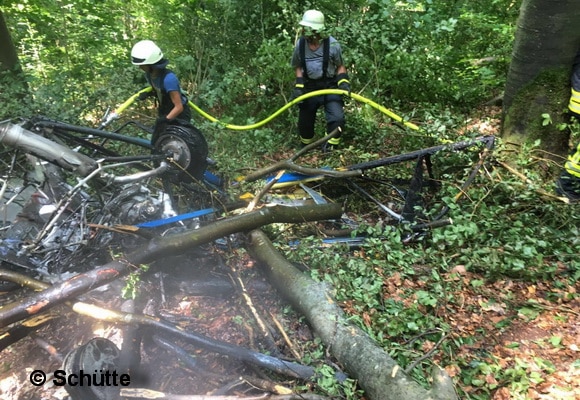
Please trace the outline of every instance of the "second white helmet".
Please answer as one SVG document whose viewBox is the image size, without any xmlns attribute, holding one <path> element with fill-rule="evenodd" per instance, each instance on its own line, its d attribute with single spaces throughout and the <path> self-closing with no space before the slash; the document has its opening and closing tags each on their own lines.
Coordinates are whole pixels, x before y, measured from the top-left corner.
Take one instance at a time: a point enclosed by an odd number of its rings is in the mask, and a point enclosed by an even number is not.
<svg viewBox="0 0 580 400">
<path fill-rule="evenodd" d="M 316 31 L 320 31 L 324 29 L 324 15 L 320 11 L 314 10 L 307 10 L 304 14 L 299 24 L 303 26 L 309 27 Z"/>
<path fill-rule="evenodd" d="M 134 65 L 152 65 L 157 63 L 162 60 L 164 56 L 161 50 L 153 41 L 149 40 L 142 40 L 135 44 L 132 49 L 131 54 L 131 60 Z"/>
</svg>

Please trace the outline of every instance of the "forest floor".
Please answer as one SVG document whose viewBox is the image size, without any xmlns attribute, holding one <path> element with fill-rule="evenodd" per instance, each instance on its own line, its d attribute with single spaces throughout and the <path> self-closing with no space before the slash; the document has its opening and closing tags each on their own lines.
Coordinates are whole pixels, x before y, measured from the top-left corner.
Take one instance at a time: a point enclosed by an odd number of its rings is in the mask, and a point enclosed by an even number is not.
<svg viewBox="0 0 580 400">
<path fill-rule="evenodd" d="M 462 303 L 449 304 L 436 310 L 438 317 L 452 327 L 449 340 L 465 337 L 475 337 L 474 345 L 463 345 L 454 358 L 482 362 L 514 369 L 513 380 L 525 382 L 531 376 L 536 376 L 535 383 L 530 384 L 527 399 L 580 399 L 580 302 L 574 288 L 559 289 L 558 281 L 533 285 L 511 280 L 504 280 L 474 288 L 467 284 L 451 296 L 463 299 Z M 244 298 L 238 290 L 226 291 L 217 296 L 186 294 L 188 284 L 194 285 L 199 276 L 209 274 L 229 281 L 232 271 L 222 263 L 210 264 L 214 256 L 200 262 L 192 262 L 178 278 L 179 284 L 165 282 L 165 303 L 159 295 L 159 280 L 153 277 L 143 281 L 142 294 L 149 300 L 145 311 L 186 329 L 218 340 L 263 352 L 270 350 Z M 75 314 L 67 305 L 61 305 L 51 312 L 56 318 L 36 332 L 0 352 L 0 398 L 7 400 L 65 399 L 67 394 L 63 388 L 47 384 L 37 388 L 30 383 L 29 376 L 34 369 L 49 372 L 61 369 L 63 355 L 94 337 L 106 337 L 121 348 L 122 326 Z M 255 395 L 263 392 L 254 382 L 276 379 L 278 384 L 293 389 L 299 382 L 278 377 L 241 362 L 177 341 L 197 359 L 197 366 L 186 365 L 173 353 L 143 341 L 141 369 L 132 379 L 138 386 L 174 394 L 206 394 Z M 245 283 L 247 291 L 262 320 L 268 326 L 279 352 L 285 358 L 299 361 L 311 352 L 313 335 L 305 321 L 289 310 L 285 303 L 261 276 L 250 258 L 238 260 L 235 267 Z M 109 285 L 106 291 L 98 290 L 83 296 L 83 301 L 112 309 L 121 308 L 120 285 Z M 395 298 L 406 289 L 417 287 L 417 283 L 394 275 L 385 281 L 386 292 Z M 451 376 L 458 377 L 462 367 L 448 360 L 445 353 L 434 351 L 433 361 L 446 364 L 446 370 Z M 469 282 L 483 278 L 466 271 L 459 266 L 449 273 L 448 279 Z M 512 400 L 509 387 L 501 385 L 488 396 L 495 400 Z M 481 395 L 481 388 L 457 382 L 463 392 Z M 562 297 L 570 300 L 557 305 L 545 298 L 562 291 Z M 44 342 L 50 344 L 61 356 L 48 354 Z M 486 384 L 493 384 L 494 371 L 489 370 Z M 519 373 L 514 364 L 524 367 Z"/>
<path fill-rule="evenodd" d="M 447 341 L 472 336 L 474 344 L 461 346 L 454 358 L 437 349 L 430 355 L 434 362 L 444 366 L 466 398 L 501 400 L 514 399 L 514 384 L 528 385 L 526 398 L 555 400 L 580 399 L 580 287 L 571 287 L 559 279 L 532 284 L 510 279 L 490 282 L 458 265 L 444 278 L 457 282 L 457 292 L 448 295 L 460 300 L 426 312 L 435 312 L 441 321 L 451 327 Z M 314 349 L 313 334 L 303 318 L 295 314 L 261 275 L 253 260 L 246 255 L 233 259 L 217 248 L 209 248 L 205 256 L 189 259 L 157 261 L 157 269 L 169 273 L 162 281 L 152 273 L 141 281 L 140 298 L 145 299 L 144 312 L 164 319 L 182 328 L 228 343 L 272 354 L 298 362 L 308 359 Z M 131 376 L 131 387 L 145 387 L 161 392 L 185 395 L 216 395 L 249 396 L 264 393 L 268 381 L 276 380 L 279 385 L 304 393 L 315 385 L 279 376 L 228 357 L 209 352 L 179 340 L 174 341 L 195 357 L 196 365 L 186 364 L 175 354 L 145 339 L 142 344 L 140 369 Z M 102 322 L 95 318 L 75 314 L 68 305 L 59 305 L 49 313 L 55 317 L 35 332 L 0 352 L 0 398 L 7 400 L 66 399 L 67 394 L 63 387 L 47 384 L 37 387 L 30 382 L 31 371 L 39 370 L 49 373 L 61 369 L 63 356 L 94 337 L 106 337 L 121 348 L 124 325 Z M 82 301 L 117 310 L 123 306 L 121 291 L 125 283 L 117 282 L 83 295 Z M 384 281 L 385 292 L 395 299 L 408 289 L 419 288 L 420 282 L 404 279 L 395 274 Z M 466 364 L 479 370 L 486 362 L 490 367 L 481 385 L 467 384 L 458 378 Z M 235 285 L 227 288 L 237 274 L 244 283 L 248 295 L 277 348 L 270 347 L 240 287 Z M 212 293 L 199 294 L 195 286 L 200 276 L 220 279 L 226 283 Z M 495 382 L 497 386 L 486 395 L 483 387 L 494 387 L 497 371 L 492 368 L 503 368 L 503 377 L 512 370 L 513 382 Z M 24 290 L 0 294 L 0 304 L 6 304 L 31 291 Z M 494 126 L 482 126 L 488 133 L 493 133 Z M 425 353 L 436 345 L 426 344 Z M 343 304 L 345 311 L 350 312 L 348 304 Z M 334 366 L 337 360 L 327 359 Z M 481 285 L 469 284 L 476 281 Z"/>
</svg>

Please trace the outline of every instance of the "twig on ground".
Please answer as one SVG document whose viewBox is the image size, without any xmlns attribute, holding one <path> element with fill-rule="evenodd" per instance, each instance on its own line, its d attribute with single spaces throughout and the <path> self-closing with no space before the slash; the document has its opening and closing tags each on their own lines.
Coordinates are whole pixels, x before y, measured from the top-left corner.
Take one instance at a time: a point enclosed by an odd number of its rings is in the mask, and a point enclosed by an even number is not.
<svg viewBox="0 0 580 400">
<path fill-rule="evenodd" d="M 62 363 L 64 358 L 58 351 L 55 347 L 43 339 L 39 337 L 36 333 L 32 333 L 28 335 L 35 341 L 35 343 L 49 354 L 51 358 L 60 363 Z"/>
<path fill-rule="evenodd" d="M 295 349 L 292 343 L 286 333 L 282 325 L 281 324 L 274 315 L 270 312 L 271 317 L 282 336 L 293 356 L 299 361 L 301 361 L 301 357 Z"/>
<path fill-rule="evenodd" d="M 517 170 L 506 163 L 501 161 L 497 161 L 499 165 L 500 165 L 522 181 L 526 184 L 532 186 L 534 185 L 534 182 Z M 540 188 L 534 190 L 540 195 L 561 201 L 569 205 L 570 201 L 568 198 L 550 193 Z"/>
<path fill-rule="evenodd" d="M 234 280 L 240 290 L 241 295 L 255 320 L 268 346 L 268 350 L 277 353 L 279 353 L 275 342 L 269 329 L 259 314 L 252 300 L 247 291 L 244 283 L 238 271 L 232 264 L 230 268 L 232 272 Z"/>
<path fill-rule="evenodd" d="M 294 394 L 292 390 L 278 383 L 265 379 L 256 378 L 252 377 L 242 377 L 242 379 L 250 385 L 257 389 L 265 391 L 279 395 L 289 395 Z"/>
<path fill-rule="evenodd" d="M 406 375 L 411 373 L 411 372 L 419 363 L 428 358 L 434 353 L 441 344 L 448 336 L 450 334 L 446 334 L 441 337 L 441 338 L 428 352 L 424 354 L 409 365 L 407 367 L 405 370 Z"/>
<path fill-rule="evenodd" d="M 312 168 L 299 166 L 294 163 L 295 160 L 308 151 L 319 146 L 338 135 L 340 131 L 339 129 L 335 129 L 334 131 L 322 138 L 308 145 L 301 149 L 286 160 L 283 160 L 249 174 L 244 178 L 248 182 L 252 182 L 262 177 L 276 172 L 282 170 L 290 170 L 304 174 L 313 176 L 320 175 L 338 178 L 344 178 L 362 175 L 362 171 L 357 169 L 341 171 L 325 169 Z"/>
</svg>

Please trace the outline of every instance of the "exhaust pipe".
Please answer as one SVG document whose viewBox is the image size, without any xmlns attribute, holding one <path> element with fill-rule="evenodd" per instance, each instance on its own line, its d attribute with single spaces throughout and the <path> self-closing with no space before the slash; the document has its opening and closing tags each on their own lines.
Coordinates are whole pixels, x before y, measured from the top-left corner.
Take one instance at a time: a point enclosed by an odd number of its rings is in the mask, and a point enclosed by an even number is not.
<svg viewBox="0 0 580 400">
<path fill-rule="evenodd" d="M 9 146 L 17 148 L 61 167 L 66 170 L 73 172 L 85 178 L 98 167 L 97 163 L 89 157 L 74 151 L 66 147 L 25 129 L 20 126 L 9 123 L 4 123 L 0 125 L 0 143 Z"/>
</svg>

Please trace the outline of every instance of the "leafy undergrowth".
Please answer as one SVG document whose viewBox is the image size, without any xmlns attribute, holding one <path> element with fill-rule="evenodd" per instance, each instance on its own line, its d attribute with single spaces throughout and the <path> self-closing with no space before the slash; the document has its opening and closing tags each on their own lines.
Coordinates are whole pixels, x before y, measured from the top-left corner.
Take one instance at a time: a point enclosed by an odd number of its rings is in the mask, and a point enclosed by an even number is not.
<svg viewBox="0 0 580 400">
<path fill-rule="evenodd" d="M 565 203 L 555 195 L 553 178 L 562 167 L 550 161 L 539 159 L 534 149 L 524 149 L 518 154 L 507 151 L 498 140 L 493 156 L 486 161 L 477 178 L 457 202 L 458 185 L 442 185 L 443 201 L 450 209 L 448 215 L 454 223 L 445 227 L 434 229 L 414 242 L 407 242 L 408 233 L 385 223 L 385 217 L 348 215 L 361 223 L 352 236 L 365 236 L 365 242 L 356 250 L 338 246 L 330 248 L 316 236 L 295 248 L 280 247 L 293 261 L 309 266 L 312 277 L 329 283 L 336 289 L 336 296 L 352 321 L 362 327 L 416 380 L 430 387 L 430 372 L 434 364 L 444 368 L 454 380 L 460 398 L 481 400 L 580 399 L 580 300 L 578 280 L 580 276 L 580 222 L 577 205 Z M 474 130 L 489 134 L 497 134 L 497 120 L 471 120 L 460 131 Z M 443 183 L 449 177 L 440 174 Z"/>
<path fill-rule="evenodd" d="M 576 276 L 571 275 L 570 264 L 556 262 L 557 268 L 551 279 L 532 279 L 501 277 L 493 280 L 483 272 L 473 272 L 463 264 L 453 263 L 454 254 L 436 264 L 427 261 L 414 250 L 397 246 L 396 240 L 390 240 L 385 258 L 368 248 L 363 247 L 346 260 L 344 254 L 323 255 L 310 252 L 307 263 L 316 266 L 310 271 L 314 276 L 332 283 L 342 306 L 354 322 L 361 326 L 385 348 L 414 378 L 428 386 L 431 367 L 435 364 L 445 368 L 454 379 L 461 399 L 571 399 L 580 397 L 580 298 L 577 285 L 578 265 L 574 265 Z M 295 258 L 304 260 L 304 253 Z"/>
</svg>

